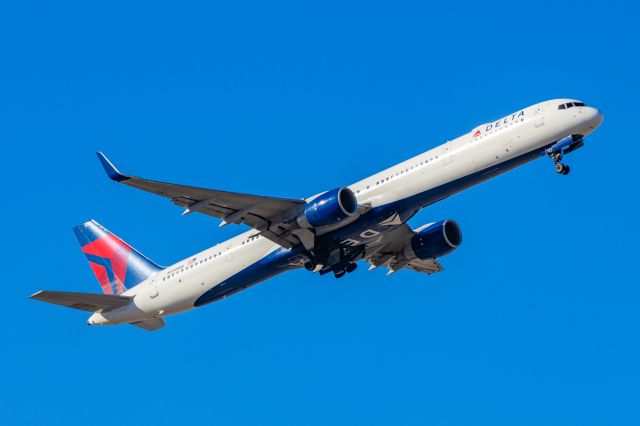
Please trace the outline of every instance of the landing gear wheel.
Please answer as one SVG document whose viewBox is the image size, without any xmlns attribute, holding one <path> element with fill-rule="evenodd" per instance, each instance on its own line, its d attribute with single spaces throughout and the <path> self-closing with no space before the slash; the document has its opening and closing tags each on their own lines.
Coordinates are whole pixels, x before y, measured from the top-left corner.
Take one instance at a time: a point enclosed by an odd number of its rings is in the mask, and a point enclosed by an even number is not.
<svg viewBox="0 0 640 426">
<path fill-rule="evenodd" d="M 346 272 L 349 273 L 353 272 L 357 268 L 357 264 L 355 263 L 350 263 L 346 268 Z"/>
<path fill-rule="evenodd" d="M 560 163 L 556 163 L 555 170 L 556 172 L 560 174 L 565 175 L 569 174 L 570 170 L 570 167 L 566 165 Z"/>
<path fill-rule="evenodd" d="M 334 275 L 336 279 L 338 279 L 342 277 L 346 274 L 346 271 L 344 270 L 340 270 L 338 271 L 334 271 Z"/>
<path fill-rule="evenodd" d="M 564 170 L 565 166 L 564 165 L 560 163 L 556 163 L 555 166 L 555 171 L 560 174 L 562 174 Z"/>
</svg>

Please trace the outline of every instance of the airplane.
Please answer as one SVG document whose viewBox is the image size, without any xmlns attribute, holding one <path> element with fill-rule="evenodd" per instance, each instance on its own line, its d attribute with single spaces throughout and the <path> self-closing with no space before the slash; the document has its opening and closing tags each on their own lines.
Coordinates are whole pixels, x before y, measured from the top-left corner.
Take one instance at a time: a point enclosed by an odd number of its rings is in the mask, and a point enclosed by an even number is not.
<svg viewBox="0 0 640 426">
<path fill-rule="evenodd" d="M 93 313 L 86 322 L 90 325 L 130 324 L 153 332 L 165 325 L 164 317 L 193 309 L 225 298 L 283 272 L 301 268 L 321 274 L 332 274 L 337 278 L 354 271 L 359 260 L 367 262 L 371 269 L 383 267 L 392 273 L 405 269 L 427 274 L 443 271 L 438 259 L 454 251 L 462 242 L 461 227 L 452 219 L 443 219 L 412 230 L 406 222 L 423 208 L 538 158 L 549 157 L 559 175 L 567 175 L 571 169 L 562 162 L 566 155 L 583 146 L 585 138 L 601 124 L 604 116 L 599 110 L 575 99 L 554 99 L 521 109 L 497 120 L 474 127 L 470 132 L 353 184 L 329 190 L 305 199 L 291 199 L 260 196 L 153 181 L 121 173 L 101 151 L 97 155 L 108 177 L 115 182 L 163 196 L 184 209 L 182 215 L 197 213 L 221 219 L 220 226 L 243 224 L 253 229 L 167 267 L 161 267 L 92 219 L 72 229 L 102 289 L 102 294 L 43 290 L 33 294 L 31 298 Z"/>
</svg>

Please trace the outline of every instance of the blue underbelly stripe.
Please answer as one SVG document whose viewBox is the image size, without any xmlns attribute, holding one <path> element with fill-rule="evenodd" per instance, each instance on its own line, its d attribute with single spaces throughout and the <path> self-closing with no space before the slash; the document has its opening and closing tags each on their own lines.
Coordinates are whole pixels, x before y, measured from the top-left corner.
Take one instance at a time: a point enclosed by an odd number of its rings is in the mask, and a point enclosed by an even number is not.
<svg viewBox="0 0 640 426">
<path fill-rule="evenodd" d="M 352 224 L 322 236 L 322 240 L 336 240 L 340 241 L 352 234 L 368 227 L 386 217 L 392 212 L 405 213 L 427 206 L 528 162 L 543 155 L 546 146 L 522 155 L 423 192 L 404 199 L 374 208 Z M 279 274 L 300 267 L 291 264 L 291 259 L 296 257 L 304 250 L 301 245 L 292 249 L 279 248 L 263 258 L 232 276 L 203 294 L 195 301 L 194 306 L 198 307 L 224 298 Z M 389 232 L 395 227 L 388 227 Z"/>
<path fill-rule="evenodd" d="M 283 272 L 295 269 L 299 266 L 291 265 L 291 259 L 297 256 L 303 249 L 303 247 L 296 247 L 292 249 L 279 248 L 258 261 L 225 280 L 200 296 L 195 302 L 193 306 L 197 307 L 217 301 Z"/>
</svg>

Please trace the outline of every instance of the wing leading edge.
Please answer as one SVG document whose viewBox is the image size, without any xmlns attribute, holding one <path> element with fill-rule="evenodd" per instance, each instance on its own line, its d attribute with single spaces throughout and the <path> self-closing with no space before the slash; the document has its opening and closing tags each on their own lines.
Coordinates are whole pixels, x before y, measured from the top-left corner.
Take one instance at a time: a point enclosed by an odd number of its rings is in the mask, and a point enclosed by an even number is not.
<svg viewBox="0 0 640 426">
<path fill-rule="evenodd" d="M 102 152 L 96 153 L 109 178 L 123 184 L 168 198 L 176 205 L 185 208 L 183 214 L 196 212 L 222 219 L 221 226 L 230 223 L 238 224 L 243 223 L 259 231 L 265 237 L 286 248 L 290 248 L 301 243 L 299 238 L 291 233 L 291 221 L 305 206 L 305 200 L 279 198 L 246 194 L 174 184 L 150 180 L 123 174 L 112 164 Z"/>
</svg>

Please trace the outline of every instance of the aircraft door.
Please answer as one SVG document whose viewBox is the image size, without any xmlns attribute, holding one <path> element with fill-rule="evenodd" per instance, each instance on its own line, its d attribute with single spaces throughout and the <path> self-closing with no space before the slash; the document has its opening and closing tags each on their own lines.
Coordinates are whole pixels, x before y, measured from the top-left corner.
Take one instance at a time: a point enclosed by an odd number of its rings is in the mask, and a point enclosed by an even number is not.
<svg viewBox="0 0 640 426">
<path fill-rule="evenodd" d="M 446 144 L 441 147 L 440 154 L 442 158 L 442 160 L 443 166 L 447 166 L 453 163 L 453 155 L 451 154 L 451 150 L 449 146 L 448 147 L 449 143 L 447 141 L 447 144 Z"/>
<path fill-rule="evenodd" d="M 542 105 L 540 105 L 536 107 L 534 114 L 534 126 L 536 127 L 540 127 L 545 124 L 544 123 L 544 110 Z"/>
<path fill-rule="evenodd" d="M 225 259 L 227 262 L 231 262 L 233 259 L 233 255 L 231 250 L 231 246 L 227 246 L 225 252 Z"/>
<path fill-rule="evenodd" d="M 156 279 L 152 279 L 149 285 L 149 296 L 150 298 L 154 298 L 158 296 L 159 295 L 158 284 Z"/>
</svg>

